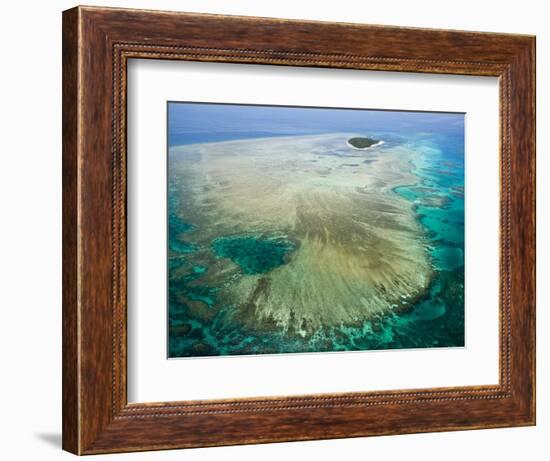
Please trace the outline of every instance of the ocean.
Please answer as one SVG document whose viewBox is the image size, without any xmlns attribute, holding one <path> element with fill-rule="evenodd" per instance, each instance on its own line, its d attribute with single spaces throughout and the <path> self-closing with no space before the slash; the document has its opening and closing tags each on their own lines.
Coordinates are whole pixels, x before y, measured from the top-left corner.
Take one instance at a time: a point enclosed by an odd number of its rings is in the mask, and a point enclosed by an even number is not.
<svg viewBox="0 0 550 461">
<path fill-rule="evenodd" d="M 464 346 L 464 114 L 450 113 L 232 105 L 170 102 L 168 106 L 168 152 L 175 146 L 250 139 L 352 132 L 383 140 L 384 144 L 376 148 L 379 157 L 397 147 L 404 147 L 414 153 L 409 169 L 416 179 L 414 184 L 396 187 L 390 192 L 408 201 L 416 219 L 423 229 L 425 246 L 433 273 L 428 289 L 413 305 L 351 324 L 332 325 L 307 335 L 291 334 L 276 327 L 255 329 L 253 325 L 231 320 L 231 305 L 224 305 L 223 290 L 233 279 L 202 282 L 211 269 L 198 254 L 209 253 L 213 264 L 230 259 L 239 269 L 241 277 L 262 275 L 286 264 L 299 244 L 285 235 L 265 236 L 254 229 L 243 235 L 218 235 L 201 248 L 185 236 L 200 230 L 192 220 L 187 221 L 181 181 L 170 175 L 171 159 L 169 155 L 168 214 L 168 231 L 169 357 L 180 357 L 373 350 Z M 199 305 L 201 315 L 195 314 Z"/>
</svg>

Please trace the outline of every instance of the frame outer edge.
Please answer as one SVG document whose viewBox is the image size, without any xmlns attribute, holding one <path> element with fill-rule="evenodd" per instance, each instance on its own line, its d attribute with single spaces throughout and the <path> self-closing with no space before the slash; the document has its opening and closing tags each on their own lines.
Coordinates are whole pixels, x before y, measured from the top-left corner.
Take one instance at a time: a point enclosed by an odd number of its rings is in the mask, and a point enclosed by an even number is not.
<svg viewBox="0 0 550 461">
<path fill-rule="evenodd" d="M 525 138 L 525 155 L 528 166 L 524 167 L 527 178 L 527 194 L 525 210 L 529 224 L 526 238 L 524 242 L 528 249 L 529 254 L 526 285 L 528 292 L 524 297 L 530 301 L 525 308 L 527 312 L 524 317 L 528 347 L 524 366 L 527 371 L 527 382 L 526 389 L 528 398 L 525 403 L 526 425 L 536 426 L 536 308 L 537 304 L 536 287 L 536 147 L 536 37 L 531 37 L 522 56 L 523 60 L 525 84 Z"/>
<path fill-rule="evenodd" d="M 510 412 L 507 420 L 502 412 L 496 420 L 484 421 L 481 414 L 492 407 L 491 400 L 464 402 L 477 422 L 459 418 L 439 429 L 432 425 L 366 430 L 361 419 L 371 413 L 364 410 L 355 412 L 355 421 L 349 423 L 340 416 L 344 410 L 314 409 L 323 421 L 346 421 L 346 431 L 338 432 L 309 421 L 309 410 L 303 409 L 284 420 L 267 410 L 256 417 L 239 413 L 223 415 L 202 414 L 192 417 L 174 414 L 173 424 L 163 425 L 164 437 L 195 430 L 196 437 L 161 443 L 146 442 L 164 420 L 158 415 L 145 419 L 140 415 L 133 419 L 123 418 L 107 384 L 114 388 L 117 382 L 107 366 L 107 354 L 115 350 L 115 344 L 108 341 L 117 329 L 110 323 L 108 295 L 113 294 L 106 281 L 117 269 L 107 266 L 105 242 L 112 238 L 111 218 L 103 205 L 113 198 L 109 191 L 118 190 L 116 180 L 107 168 L 109 147 L 104 135 L 113 125 L 107 119 L 111 113 L 106 104 L 116 92 L 109 85 L 108 77 L 112 64 L 111 50 L 124 33 L 130 34 L 131 29 L 120 25 L 141 14 L 131 10 L 77 7 L 63 13 L 63 449 L 76 454 L 109 453 L 113 452 L 331 438 L 387 434 L 527 425 L 534 422 L 534 304 L 533 281 L 534 265 L 519 279 L 528 282 L 521 292 L 527 294 L 527 301 L 516 312 L 524 311 L 520 318 L 515 317 L 514 325 L 527 343 L 514 363 L 516 376 L 520 377 L 519 398 L 507 400 L 508 405 L 501 410 Z M 527 166 L 519 184 L 524 188 L 521 213 L 534 213 L 534 109 L 534 81 L 524 75 L 522 80 L 528 87 L 522 89 L 523 103 L 530 105 L 523 113 L 527 133 L 520 152 L 523 158 L 516 165 Z M 521 71 L 532 72 L 534 67 L 534 39 L 503 35 L 498 37 L 503 43 L 495 43 L 494 35 L 486 35 L 488 44 L 504 52 L 494 64 L 515 61 L 521 53 Z M 241 43 L 240 30 L 242 18 L 225 17 L 237 45 Z M 531 251 L 525 260 L 529 266 L 534 257 L 534 230 L 526 229 L 524 245 Z M 447 39 L 447 48 L 461 42 L 452 31 L 436 32 Z M 311 426 L 300 433 L 289 432 L 301 416 Z M 457 407 L 454 397 L 446 405 L 423 400 L 433 410 Z M 263 423 L 264 431 L 251 437 L 242 435 L 243 430 L 255 429 Z M 288 26 L 331 27 L 296 21 L 284 21 Z M 198 15 L 177 15 L 192 24 L 198 19 Z M 465 44 L 481 53 L 469 33 Z M 151 32 L 142 20 L 135 34 Z M 414 409 L 399 403 L 401 415 Z M 534 222 L 534 214 L 526 219 L 530 226 Z M 183 39 L 174 31 L 175 43 Z M 263 44 L 259 51 L 272 52 Z M 522 398 L 521 389 L 527 389 L 528 394 Z M 159 43 L 166 45 L 166 39 L 162 36 Z M 266 20 L 271 24 L 280 24 L 275 20 Z M 192 44 L 203 45 L 197 38 Z M 487 60 L 485 50 L 480 58 Z M 97 139 L 89 136 L 100 133 Z M 280 431 L 273 433 L 278 424 Z M 421 33 L 410 29 L 411 34 Z"/>
<path fill-rule="evenodd" d="M 536 85 L 537 51 L 537 41 L 536 36 L 533 36 L 530 51 L 532 62 L 532 69 L 531 67 L 532 77 L 531 81 L 532 89 L 532 99 L 531 103 L 533 130 L 531 144 L 534 165 L 532 173 L 532 181 L 534 189 L 534 193 L 533 204 L 531 212 L 534 220 L 534 240 L 536 246 L 536 232 L 537 234 L 536 218 L 537 203 L 536 194 L 537 185 L 536 178 L 536 164 L 537 140 L 536 135 L 537 127 L 536 122 L 537 116 L 536 105 L 537 83 Z M 537 423 L 537 359 L 536 355 L 537 339 L 536 326 L 537 304 L 537 295 L 536 286 L 537 280 L 536 275 L 537 271 L 536 260 L 536 247 L 535 247 L 533 278 L 535 284 L 534 291 L 534 312 L 532 322 L 532 338 L 534 351 L 531 364 L 532 368 L 533 391 L 531 407 L 532 413 L 532 423 L 535 427 Z"/>
<path fill-rule="evenodd" d="M 62 17 L 62 267 L 62 445 L 63 450 L 76 454 L 81 453 L 80 440 L 80 364 L 79 333 L 78 328 L 79 320 L 79 268 L 78 242 L 79 238 L 78 224 L 79 182 L 79 109 L 80 101 L 79 74 L 80 11 L 77 7 L 63 12 Z"/>
<path fill-rule="evenodd" d="M 535 389 L 536 383 L 535 354 L 535 310 L 536 302 L 535 285 L 536 255 L 535 228 L 535 168 L 535 58 L 534 53 L 535 41 L 534 37 L 529 37 L 510 62 L 510 129 L 509 135 L 510 149 L 510 182 L 508 188 L 511 226 L 509 251 L 510 263 L 510 290 L 511 316 L 508 320 L 511 329 L 510 362 L 512 382 L 511 389 L 514 406 L 513 412 L 516 425 L 531 426 L 536 424 L 536 408 Z"/>
</svg>

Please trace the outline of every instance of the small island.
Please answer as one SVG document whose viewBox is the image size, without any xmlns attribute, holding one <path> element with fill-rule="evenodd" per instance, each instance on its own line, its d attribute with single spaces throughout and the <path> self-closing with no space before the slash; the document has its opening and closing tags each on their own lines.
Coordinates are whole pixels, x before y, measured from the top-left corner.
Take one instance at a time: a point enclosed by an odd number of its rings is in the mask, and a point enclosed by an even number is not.
<svg viewBox="0 0 550 461">
<path fill-rule="evenodd" d="M 368 137 L 354 137 L 347 140 L 348 146 L 353 148 L 362 150 L 370 148 L 383 143 L 383 141 Z"/>
</svg>

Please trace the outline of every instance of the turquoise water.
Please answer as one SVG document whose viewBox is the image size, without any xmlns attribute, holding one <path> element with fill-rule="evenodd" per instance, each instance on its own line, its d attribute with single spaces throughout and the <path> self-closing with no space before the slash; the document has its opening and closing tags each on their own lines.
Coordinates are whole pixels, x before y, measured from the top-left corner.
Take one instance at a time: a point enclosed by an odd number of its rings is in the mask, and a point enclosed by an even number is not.
<svg viewBox="0 0 550 461">
<path fill-rule="evenodd" d="M 264 237 L 256 235 L 221 237 L 214 240 L 212 244 L 212 248 L 216 256 L 222 258 L 228 258 L 239 265 L 243 273 L 249 275 L 266 273 L 279 266 L 284 264 L 286 255 L 294 249 L 294 244 L 283 238 Z"/>
<path fill-rule="evenodd" d="M 386 142 L 381 151 L 402 143 L 417 153 L 411 167 L 419 182 L 413 186 L 395 188 L 393 192 L 411 202 L 418 220 L 425 230 L 426 246 L 435 275 L 426 295 L 404 313 L 394 313 L 367 321 L 357 327 L 342 326 L 320 331 L 307 338 L 286 334 L 275 329 L 258 331 L 251 327 L 232 321 L 220 298 L 220 291 L 229 280 L 222 280 L 216 287 L 201 285 L 201 278 L 218 259 L 229 258 L 237 265 L 244 277 L 266 273 L 284 264 L 297 246 L 283 236 L 258 234 L 253 232 L 242 235 L 230 235 L 216 238 L 201 248 L 186 241 L 186 234 L 196 228 L 181 218 L 186 207 L 177 199 L 180 184 L 169 176 L 168 195 L 169 235 L 169 357 L 251 354 L 341 351 L 441 347 L 459 347 L 464 345 L 464 138 L 463 123 L 452 128 L 439 113 L 437 120 L 424 120 L 417 126 L 410 123 L 404 127 L 402 117 L 394 126 L 386 120 L 383 131 L 369 133 L 380 136 Z M 201 306 L 200 315 L 196 315 L 196 308 L 188 303 L 193 302 Z M 181 301 L 183 292 L 187 301 Z M 232 118 L 232 127 L 237 122 Z"/>
</svg>

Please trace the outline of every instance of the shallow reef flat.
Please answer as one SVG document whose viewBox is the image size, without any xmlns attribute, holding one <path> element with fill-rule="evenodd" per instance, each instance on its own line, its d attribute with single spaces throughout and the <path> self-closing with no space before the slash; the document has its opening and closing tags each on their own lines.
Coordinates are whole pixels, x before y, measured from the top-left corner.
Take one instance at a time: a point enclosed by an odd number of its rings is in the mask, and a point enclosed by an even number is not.
<svg viewBox="0 0 550 461">
<path fill-rule="evenodd" d="M 170 232 L 171 259 L 181 258 L 181 245 L 190 250 L 184 255 L 196 272 L 188 286 L 198 285 L 216 290 L 216 302 L 210 303 L 183 290 L 177 293 L 177 301 L 188 306 L 190 314 L 206 322 L 223 311 L 223 318 L 257 330 L 274 329 L 293 335 L 308 336 L 325 327 L 357 325 L 390 312 L 405 310 L 425 294 L 432 278 L 432 270 L 426 248 L 426 236 L 415 215 L 411 202 L 394 192 L 395 187 L 418 184 L 418 177 L 411 173 L 413 152 L 405 146 L 378 146 L 363 152 L 347 147 L 346 142 L 354 133 L 282 137 L 179 146 L 170 148 L 169 188 L 178 204 L 173 213 L 188 227 Z M 189 264 L 171 269 L 171 278 L 188 276 Z"/>
</svg>

